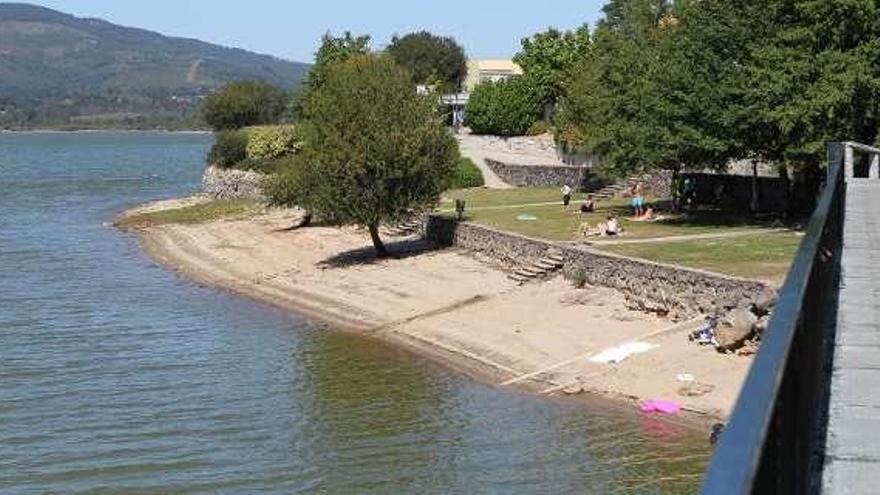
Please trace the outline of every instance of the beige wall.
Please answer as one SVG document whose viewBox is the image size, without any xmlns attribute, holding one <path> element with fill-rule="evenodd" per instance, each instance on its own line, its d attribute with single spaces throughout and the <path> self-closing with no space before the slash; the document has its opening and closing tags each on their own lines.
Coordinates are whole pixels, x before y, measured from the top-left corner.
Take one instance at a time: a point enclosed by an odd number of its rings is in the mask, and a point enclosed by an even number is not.
<svg viewBox="0 0 880 495">
<path fill-rule="evenodd" d="M 518 65 L 511 60 L 507 59 L 473 59 L 468 61 L 468 74 L 463 89 L 468 92 L 472 91 L 476 86 L 482 82 L 508 79 L 515 76 L 522 75 L 523 71 Z"/>
</svg>

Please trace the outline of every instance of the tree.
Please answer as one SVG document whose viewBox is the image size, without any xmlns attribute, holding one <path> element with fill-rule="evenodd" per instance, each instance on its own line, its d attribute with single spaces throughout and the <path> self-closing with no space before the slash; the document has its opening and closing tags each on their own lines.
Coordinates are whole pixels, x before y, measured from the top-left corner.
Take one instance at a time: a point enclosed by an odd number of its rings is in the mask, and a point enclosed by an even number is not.
<svg viewBox="0 0 880 495">
<path fill-rule="evenodd" d="M 598 25 L 589 50 L 576 64 L 575 75 L 567 82 L 556 120 L 559 137 L 564 137 L 569 147 L 601 156 L 601 167 L 611 176 L 624 176 L 635 171 L 656 168 L 675 168 L 680 160 L 680 144 L 687 141 L 687 129 L 681 127 L 677 114 L 681 109 L 675 106 L 666 87 L 667 61 L 665 51 L 670 33 L 659 27 L 659 21 L 666 13 L 666 2 L 659 0 L 613 0 L 605 7 L 606 17 Z"/>
<path fill-rule="evenodd" d="M 494 82 L 485 82 L 478 85 L 472 92 L 466 107 L 467 123 L 475 134 L 491 134 L 503 136 L 520 136 L 526 134 L 529 129 L 538 119 L 540 112 L 539 100 L 536 95 L 536 91 L 527 77 L 521 76 L 504 81 Z"/>
<path fill-rule="evenodd" d="M 205 98 L 202 109 L 204 118 L 208 125 L 216 131 L 237 129 L 249 126 L 278 123 L 285 111 L 288 97 L 282 90 L 268 83 L 260 81 L 242 81 L 228 84 L 215 93 Z"/>
<path fill-rule="evenodd" d="M 467 74 L 467 63 L 464 49 L 451 37 L 442 37 L 426 31 L 422 31 L 405 35 L 401 38 L 394 36 L 387 50 L 396 62 L 410 71 L 416 84 L 431 84 L 440 83 L 443 90 L 458 90 Z"/>
<path fill-rule="evenodd" d="M 301 115 L 304 102 L 308 97 L 310 93 L 320 88 L 326 77 L 326 71 L 330 65 L 346 61 L 353 56 L 362 55 L 369 53 L 371 39 L 370 35 L 355 36 L 347 30 L 342 36 L 333 36 L 329 31 L 323 35 L 320 46 L 315 55 L 314 63 L 306 77 L 303 85 L 290 101 L 289 113 L 297 120 Z"/>
<path fill-rule="evenodd" d="M 458 155 L 456 142 L 447 131 L 436 109 L 436 100 L 416 93 L 411 74 L 385 55 L 356 55 L 345 61 L 327 65 L 322 85 L 310 93 L 303 102 L 301 126 L 305 143 L 302 151 L 293 157 L 291 166 L 281 174 L 270 189 L 273 202 L 282 205 L 297 205 L 327 220 L 341 224 L 355 224 L 367 226 L 378 256 L 388 255 L 378 231 L 380 223 L 399 220 L 413 209 L 418 210 L 433 204 L 451 178 Z"/>
<path fill-rule="evenodd" d="M 565 93 L 566 84 L 577 64 L 589 54 L 590 48 L 590 37 L 589 26 L 585 24 L 573 31 L 567 31 L 563 32 L 553 28 L 521 41 L 521 51 L 515 55 L 514 61 L 521 66 L 524 72 L 534 83 L 544 105 L 554 105 Z"/>
</svg>

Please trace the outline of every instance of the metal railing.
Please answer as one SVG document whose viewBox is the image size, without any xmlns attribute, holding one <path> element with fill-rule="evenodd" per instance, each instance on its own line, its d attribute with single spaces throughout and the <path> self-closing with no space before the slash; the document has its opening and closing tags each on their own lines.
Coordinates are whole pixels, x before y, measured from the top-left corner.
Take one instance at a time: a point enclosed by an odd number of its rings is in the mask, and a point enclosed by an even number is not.
<svg viewBox="0 0 880 495">
<path fill-rule="evenodd" d="M 846 181 L 855 176 L 854 152 L 866 153 L 868 157 L 868 177 L 880 176 L 880 150 L 853 143 L 835 143 L 828 146 L 828 173 L 825 187 L 779 296 L 773 315 L 743 386 L 728 425 L 718 444 L 702 488 L 704 494 L 735 494 L 768 493 L 776 494 L 809 493 L 816 491 L 821 469 L 831 352 L 835 329 Z"/>
</svg>

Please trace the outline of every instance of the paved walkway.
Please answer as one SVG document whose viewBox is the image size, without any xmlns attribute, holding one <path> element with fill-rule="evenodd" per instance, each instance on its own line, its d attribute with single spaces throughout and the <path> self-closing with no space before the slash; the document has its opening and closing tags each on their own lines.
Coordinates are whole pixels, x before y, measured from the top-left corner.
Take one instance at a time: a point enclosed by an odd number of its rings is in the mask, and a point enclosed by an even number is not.
<svg viewBox="0 0 880 495">
<path fill-rule="evenodd" d="M 464 156 L 472 160 L 482 172 L 484 178 L 485 186 L 492 189 L 508 189 L 513 187 L 501 180 L 487 165 L 485 160 L 489 151 L 483 148 L 482 144 L 479 140 L 468 135 L 459 135 L 458 139 L 461 151 Z"/>
<path fill-rule="evenodd" d="M 880 486 L 880 220 L 876 214 L 880 209 L 880 183 L 855 180 L 849 180 L 847 184 L 843 247 L 837 328 L 832 375 L 823 493 L 834 494 L 878 493 Z"/>
</svg>

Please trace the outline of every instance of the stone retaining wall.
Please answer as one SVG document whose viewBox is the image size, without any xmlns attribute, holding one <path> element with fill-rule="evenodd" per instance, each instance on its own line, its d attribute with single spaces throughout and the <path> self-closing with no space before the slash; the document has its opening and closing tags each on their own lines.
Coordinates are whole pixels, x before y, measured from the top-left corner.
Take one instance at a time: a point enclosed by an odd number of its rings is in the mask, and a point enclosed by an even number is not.
<svg viewBox="0 0 880 495">
<path fill-rule="evenodd" d="M 561 187 L 564 183 L 586 190 L 594 190 L 602 185 L 587 167 L 559 165 L 532 165 L 510 164 L 487 158 L 485 163 L 501 180 L 511 185 L 519 187 L 552 186 Z"/>
<path fill-rule="evenodd" d="M 262 188 L 262 184 L 266 177 L 263 173 L 233 169 L 226 169 L 210 166 L 205 169 L 202 179 L 202 193 L 217 199 L 256 199 L 261 201 L 265 200 Z"/>
<path fill-rule="evenodd" d="M 424 236 L 440 245 L 450 245 L 486 254 L 506 264 L 514 266 L 543 257 L 549 248 L 562 251 L 567 272 L 581 272 L 587 284 L 613 288 L 623 292 L 631 308 L 665 314 L 676 320 L 689 319 L 718 310 L 731 308 L 766 298 L 770 287 L 760 282 L 740 279 L 698 270 L 694 270 L 609 254 L 575 246 L 534 239 L 465 222 L 457 223 L 449 218 L 433 215 L 426 218 Z"/>
</svg>

